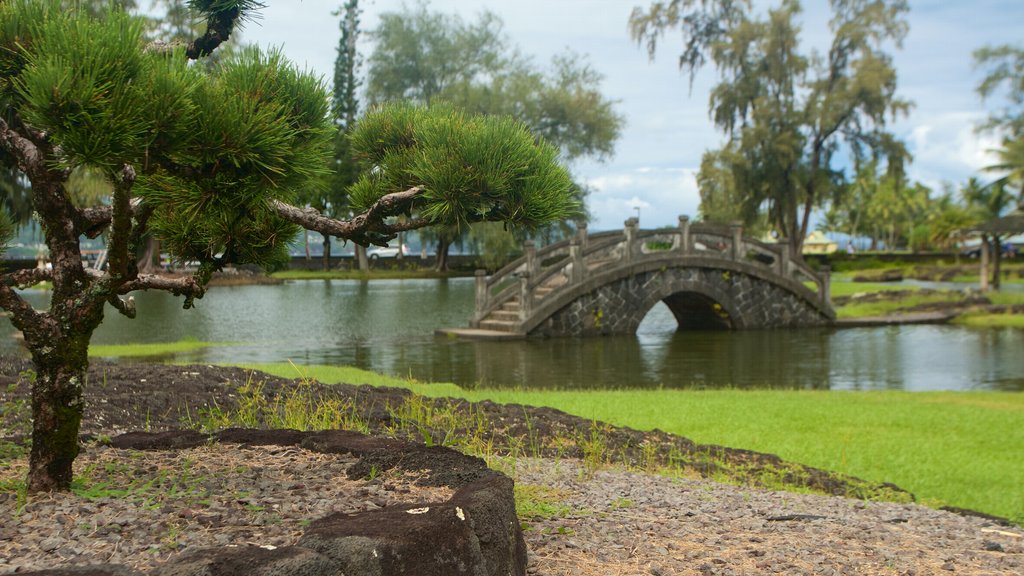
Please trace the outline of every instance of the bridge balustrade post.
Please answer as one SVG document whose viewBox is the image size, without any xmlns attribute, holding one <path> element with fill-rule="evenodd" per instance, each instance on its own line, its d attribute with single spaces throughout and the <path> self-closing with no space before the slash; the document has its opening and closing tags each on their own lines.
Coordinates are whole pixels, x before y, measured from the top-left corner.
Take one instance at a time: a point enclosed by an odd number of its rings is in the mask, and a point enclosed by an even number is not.
<svg viewBox="0 0 1024 576">
<path fill-rule="evenodd" d="M 742 225 L 736 224 L 730 224 L 730 230 L 732 238 L 731 257 L 734 261 L 739 261 L 745 254 L 742 253 L 742 244 L 743 242 L 742 237 L 743 229 Z"/>
<path fill-rule="evenodd" d="M 680 215 L 678 218 L 679 235 L 673 241 L 673 250 L 679 250 L 685 254 L 690 252 L 692 244 L 690 236 L 690 220 L 688 215 Z"/>
<path fill-rule="evenodd" d="M 586 222 L 581 222 L 577 224 L 576 237 L 580 246 L 581 252 L 586 250 L 588 243 L 588 226 Z"/>
<path fill-rule="evenodd" d="M 475 270 L 475 310 L 472 327 L 478 327 L 488 306 L 489 295 L 487 285 L 486 270 L 480 269 Z"/>
<path fill-rule="evenodd" d="M 583 251 L 578 238 L 572 238 L 569 245 L 570 259 L 572 268 L 570 278 L 571 284 L 579 284 L 585 279 L 586 273 L 586 267 L 584 262 Z"/>
<path fill-rule="evenodd" d="M 538 268 L 538 264 L 536 256 L 536 249 L 534 241 L 530 240 L 524 241 L 524 251 L 526 258 L 526 271 L 529 276 L 534 276 L 536 273 Z"/>
<path fill-rule="evenodd" d="M 530 287 L 530 274 L 523 274 L 519 280 L 520 304 L 520 320 L 525 321 L 527 320 L 532 311 L 532 293 Z"/>
<path fill-rule="evenodd" d="M 820 276 L 821 280 L 820 287 L 821 293 L 820 295 L 822 303 L 827 306 L 831 306 L 831 269 L 828 265 L 820 267 Z"/>
<path fill-rule="evenodd" d="M 623 259 L 626 263 L 633 259 L 634 250 L 636 249 L 636 241 L 638 226 L 638 219 L 631 217 L 626 220 L 624 224 L 624 233 L 625 239 Z"/>
<path fill-rule="evenodd" d="M 777 260 L 778 266 L 778 273 L 784 277 L 789 277 L 790 251 L 790 247 L 787 240 L 783 238 L 778 239 L 779 256 Z"/>
</svg>

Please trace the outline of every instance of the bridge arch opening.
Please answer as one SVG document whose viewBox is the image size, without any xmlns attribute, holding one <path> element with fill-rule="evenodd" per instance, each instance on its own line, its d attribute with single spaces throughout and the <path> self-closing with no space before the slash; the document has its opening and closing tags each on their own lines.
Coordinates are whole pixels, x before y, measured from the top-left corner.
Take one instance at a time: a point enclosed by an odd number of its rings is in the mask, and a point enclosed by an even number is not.
<svg viewBox="0 0 1024 576">
<path fill-rule="evenodd" d="M 704 294 L 697 292 L 684 291 L 671 294 L 662 300 L 672 313 L 678 324 L 677 331 L 706 330 L 733 330 L 735 326 L 732 318 L 726 309 L 714 299 Z"/>
</svg>

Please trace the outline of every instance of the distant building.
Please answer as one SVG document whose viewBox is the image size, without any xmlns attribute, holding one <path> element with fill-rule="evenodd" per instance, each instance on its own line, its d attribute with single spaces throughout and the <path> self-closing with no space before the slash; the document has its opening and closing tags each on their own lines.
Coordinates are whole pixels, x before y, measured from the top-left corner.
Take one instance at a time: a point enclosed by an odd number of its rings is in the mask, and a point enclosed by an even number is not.
<svg viewBox="0 0 1024 576">
<path fill-rule="evenodd" d="M 832 254 L 838 250 L 838 243 L 829 239 L 821 231 L 814 231 L 806 237 L 803 245 L 802 254 Z M 766 235 L 760 241 L 771 244 L 777 243 L 779 241 L 770 235 Z"/>
<path fill-rule="evenodd" d="M 830 254 L 835 253 L 838 249 L 838 243 L 827 238 L 824 233 L 818 231 L 814 231 L 805 238 L 802 250 L 802 254 Z"/>
</svg>

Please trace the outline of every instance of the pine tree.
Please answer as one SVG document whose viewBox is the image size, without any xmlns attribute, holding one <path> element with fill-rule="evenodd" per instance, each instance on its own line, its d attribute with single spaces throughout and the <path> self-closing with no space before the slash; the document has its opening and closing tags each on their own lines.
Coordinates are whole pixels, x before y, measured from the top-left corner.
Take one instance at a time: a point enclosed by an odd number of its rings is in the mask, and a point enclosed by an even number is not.
<svg viewBox="0 0 1024 576">
<path fill-rule="evenodd" d="M 112 8 L 96 16 L 56 0 L 6 0 L 0 3 L 0 164 L 16 168 L 30 182 L 32 205 L 45 233 L 53 268 L 0 273 L 0 306 L 23 334 L 38 376 L 32 386 L 33 427 L 28 488 L 32 491 L 69 490 L 76 455 L 91 334 L 103 319 L 106 305 L 131 318 L 137 313 L 130 293 L 137 290 L 165 290 L 183 298 L 186 310 L 203 297 L 210 274 L 229 264 L 269 265 L 288 257 L 287 247 L 301 227 L 365 244 L 384 244 L 405 230 L 495 219 L 512 225 L 539 226 L 572 210 L 571 182 L 553 147 L 535 140 L 527 128 L 503 118 L 464 115 L 446 107 L 384 106 L 371 111 L 351 132 L 352 152 L 365 166 L 352 190 L 353 218 L 340 220 L 294 204 L 305 189 L 325 186 L 335 133 L 328 93 L 317 79 L 292 67 L 278 51 L 240 50 L 209 69 L 188 62 L 212 53 L 260 4 L 254 0 L 192 0 L 191 5 L 207 23 L 205 33 L 179 47 L 147 42 L 144 21 Z M 146 234 L 154 234 L 175 259 L 200 262 L 197 274 L 187 277 L 167 277 L 139 272 L 134 256 Z M 68 176 L 77 168 L 87 168 L 107 179 L 113 193 L 102 202 L 79 207 L 68 192 Z M 83 267 L 80 238 L 102 236 L 108 249 L 108 268 L 99 272 Z M 45 281 L 52 283 L 50 309 L 37 312 L 16 290 Z M 0 249 L 9 235 L 9 218 L 0 219 Z"/>
</svg>

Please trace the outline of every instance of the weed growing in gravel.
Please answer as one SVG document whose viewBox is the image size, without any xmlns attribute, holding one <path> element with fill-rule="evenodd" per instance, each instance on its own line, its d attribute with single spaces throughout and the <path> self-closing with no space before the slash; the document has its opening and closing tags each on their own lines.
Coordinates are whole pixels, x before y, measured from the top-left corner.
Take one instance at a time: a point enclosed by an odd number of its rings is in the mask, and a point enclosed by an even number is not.
<svg viewBox="0 0 1024 576">
<path fill-rule="evenodd" d="M 0 494 L 14 494 L 15 498 L 15 516 L 18 516 L 23 510 L 27 502 L 27 483 L 24 478 L 25 474 L 21 474 L 16 478 L 0 479 Z"/>
<path fill-rule="evenodd" d="M 635 504 L 629 499 L 624 497 L 619 497 L 611 503 L 610 507 L 615 510 L 630 508 Z"/>
<path fill-rule="evenodd" d="M 223 409 L 219 404 L 205 407 L 195 416 L 187 412 L 182 418 L 183 427 L 210 432 L 232 427 L 257 428 L 283 428 L 307 431 L 342 429 L 369 432 L 369 426 L 358 414 L 353 403 L 349 399 L 325 398 L 315 393 L 312 379 L 299 380 L 299 385 L 283 394 L 274 396 L 265 393 L 263 381 L 255 381 L 250 373 L 248 380 L 238 388 L 238 407 L 232 411 Z"/>
<path fill-rule="evenodd" d="M 31 406 L 30 401 L 27 397 L 16 400 L 0 403 L 0 437 L 15 436 L 29 437 L 31 430 Z M 19 380 L 8 385 L 7 392 L 12 397 L 17 390 L 19 382 L 27 382 L 30 387 L 35 378 L 35 373 L 31 371 L 25 371 L 19 374 Z"/>
<path fill-rule="evenodd" d="M 592 420 L 589 435 L 576 440 L 583 452 L 583 457 L 584 471 L 587 477 L 592 477 L 595 472 L 606 465 L 609 461 L 607 450 L 607 435 L 610 431 L 610 425 L 599 426 L 596 420 Z"/>
<path fill-rule="evenodd" d="M 564 503 L 562 494 L 556 489 L 537 485 L 516 483 L 514 490 L 517 514 L 520 519 L 542 520 L 565 516 L 574 512 L 572 507 Z"/>
</svg>

